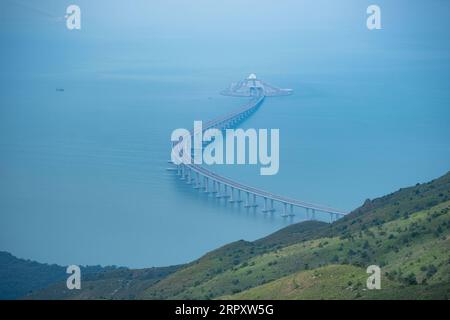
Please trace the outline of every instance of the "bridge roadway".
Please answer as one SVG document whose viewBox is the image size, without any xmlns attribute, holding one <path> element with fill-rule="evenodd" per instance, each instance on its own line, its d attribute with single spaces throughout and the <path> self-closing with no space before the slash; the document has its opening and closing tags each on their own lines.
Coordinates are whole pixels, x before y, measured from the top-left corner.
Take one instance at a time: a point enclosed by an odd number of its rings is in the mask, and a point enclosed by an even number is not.
<svg viewBox="0 0 450 320">
<path fill-rule="evenodd" d="M 330 215 L 330 221 L 334 221 L 348 213 L 326 206 L 311 203 L 289 198 L 243 184 L 217 174 L 207 169 L 203 166 L 195 164 L 192 158 L 191 164 L 181 164 L 177 166 L 177 170 L 182 179 L 187 179 L 189 183 L 195 182 L 195 188 L 199 189 L 203 188 L 205 192 L 215 193 L 217 198 L 230 198 L 229 202 L 242 202 L 241 193 L 246 195 L 245 207 L 257 207 L 257 197 L 264 200 L 264 205 L 263 212 L 275 212 L 274 201 L 283 205 L 283 217 L 294 216 L 294 207 L 302 208 L 306 210 L 306 218 L 315 220 L 318 212 L 326 213 Z M 247 103 L 235 111 L 207 122 L 203 124 L 203 131 L 213 128 L 224 130 L 245 119 L 252 113 L 256 111 L 264 101 L 265 97 L 263 94 L 255 97 Z M 172 145 L 176 154 L 179 154 L 177 147 L 181 144 L 175 141 Z M 191 130 L 190 137 L 199 133 Z M 234 192 L 236 189 L 237 195 L 236 200 Z M 210 181 L 213 185 L 210 189 Z M 223 192 L 221 192 L 221 186 L 223 186 Z"/>
</svg>

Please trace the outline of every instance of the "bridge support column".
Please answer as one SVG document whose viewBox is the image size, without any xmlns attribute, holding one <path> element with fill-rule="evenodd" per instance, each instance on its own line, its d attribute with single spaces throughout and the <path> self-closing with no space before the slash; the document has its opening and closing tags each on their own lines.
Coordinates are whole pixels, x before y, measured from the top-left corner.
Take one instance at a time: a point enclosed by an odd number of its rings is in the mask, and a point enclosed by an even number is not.
<svg viewBox="0 0 450 320">
<path fill-rule="evenodd" d="M 252 196 L 253 200 L 251 204 L 250 201 L 250 194 L 251 193 L 247 192 L 247 199 L 245 207 L 256 207 L 258 206 L 256 202 L 256 195 L 254 194 L 252 194 L 253 198 Z"/>
<path fill-rule="evenodd" d="M 241 196 L 241 190 L 239 189 L 237 190 L 238 194 L 236 202 L 239 203 L 243 202 L 242 201 Z"/>
<path fill-rule="evenodd" d="M 217 194 L 216 185 L 216 181 L 214 180 L 212 180 L 212 189 L 211 193 L 215 194 L 216 192 Z"/>
<path fill-rule="evenodd" d="M 221 186 L 220 182 L 217 181 L 217 190 L 216 194 L 217 192 L 216 198 L 221 198 Z"/>
<path fill-rule="evenodd" d="M 310 208 L 306 208 L 306 220 L 310 220 L 309 209 Z"/>
<path fill-rule="evenodd" d="M 273 213 L 274 212 L 276 211 L 274 207 L 274 201 L 275 200 L 271 199 L 270 204 L 271 202 L 269 211 Z"/>
<path fill-rule="evenodd" d="M 234 193 L 234 188 L 232 187 L 230 187 L 230 197 L 229 202 L 232 203 L 234 202 L 234 197 L 233 199 Z"/>
<path fill-rule="evenodd" d="M 187 177 L 188 175 L 187 182 L 189 184 L 191 184 L 192 179 L 191 172 L 192 170 L 188 168 L 187 171 Z"/>
<path fill-rule="evenodd" d="M 244 207 L 247 208 L 251 207 L 250 202 L 250 193 L 248 192 L 246 192 L 246 201 Z"/>
<path fill-rule="evenodd" d="M 228 185 L 224 184 L 224 192 L 223 197 L 225 198 L 229 198 L 228 191 Z"/>
<path fill-rule="evenodd" d="M 185 167 L 182 163 L 180 166 L 181 166 L 181 180 L 185 180 Z"/>
<path fill-rule="evenodd" d="M 265 213 L 269 211 L 267 205 L 267 197 L 264 197 L 264 207 L 262 211 L 263 212 Z"/>
<path fill-rule="evenodd" d="M 316 213 L 314 208 L 313 210 L 312 208 L 312 220 L 316 220 L 316 214 L 314 213 Z"/>
<path fill-rule="evenodd" d="M 181 174 L 181 165 L 177 165 L 177 175 L 180 176 Z"/>
<path fill-rule="evenodd" d="M 194 188 L 197 189 L 199 189 L 201 186 L 200 176 L 198 172 L 196 172 L 196 183 Z"/>
<path fill-rule="evenodd" d="M 290 217 L 295 216 L 294 211 L 293 205 L 291 203 L 290 208 L 290 216 L 292 216 Z"/>
<path fill-rule="evenodd" d="M 204 177 L 204 192 L 206 193 L 210 192 L 208 191 L 209 185 L 209 181 L 207 177 Z"/>
<path fill-rule="evenodd" d="M 256 194 L 253 194 L 253 202 L 252 206 L 255 207 L 257 207 L 258 206 L 256 202 Z"/>
<path fill-rule="evenodd" d="M 283 202 L 283 212 L 282 217 L 286 217 L 288 216 L 287 211 L 287 203 Z"/>
</svg>

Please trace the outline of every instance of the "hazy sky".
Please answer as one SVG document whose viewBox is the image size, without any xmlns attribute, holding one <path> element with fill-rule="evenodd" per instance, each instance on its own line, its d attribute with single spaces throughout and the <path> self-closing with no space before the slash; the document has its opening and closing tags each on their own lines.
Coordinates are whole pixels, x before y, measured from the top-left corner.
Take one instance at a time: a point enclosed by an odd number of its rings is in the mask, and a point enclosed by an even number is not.
<svg viewBox="0 0 450 320">
<path fill-rule="evenodd" d="M 424 37 L 445 38 L 450 23 L 446 17 L 450 7 L 448 1 L 440 0 L 423 1 L 419 0 L 372 1 L 360 0 L 276 0 L 241 0 L 213 1 L 209 0 L 173 1 L 137 0 L 128 2 L 105 0 L 88 1 L 34 0 L 5 0 L 0 15 L 3 72 L 16 66 L 15 72 L 24 67 L 33 70 L 43 63 L 27 67 L 26 54 L 39 55 L 40 45 L 53 47 L 67 58 L 68 52 L 79 53 L 80 60 L 86 51 L 105 55 L 116 46 L 124 46 L 131 50 L 123 59 L 133 59 L 131 51 L 146 50 L 148 56 L 161 64 L 218 67 L 224 66 L 255 65 L 259 61 L 266 65 L 268 60 L 279 65 L 280 73 L 289 72 L 289 63 L 295 63 L 298 57 L 294 56 L 293 47 L 305 50 L 320 50 L 321 42 L 327 43 L 321 54 L 325 56 L 351 49 L 350 43 L 358 44 L 370 41 L 381 34 L 369 33 L 366 27 L 366 9 L 369 4 L 376 3 L 382 8 L 382 25 L 384 34 L 389 34 L 385 41 L 411 41 L 413 35 L 419 40 Z M 65 8 L 72 3 L 80 5 L 82 14 L 82 32 L 69 32 L 65 28 L 65 21 L 60 19 L 65 15 Z M 87 54 L 91 59 L 97 56 Z M 277 63 L 282 59 L 284 63 Z"/>
</svg>

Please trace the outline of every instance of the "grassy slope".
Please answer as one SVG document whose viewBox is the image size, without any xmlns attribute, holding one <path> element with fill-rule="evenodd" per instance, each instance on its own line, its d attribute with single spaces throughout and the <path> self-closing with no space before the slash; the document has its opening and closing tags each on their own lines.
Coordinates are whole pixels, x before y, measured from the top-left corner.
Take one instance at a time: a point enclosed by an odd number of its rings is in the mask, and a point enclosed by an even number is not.
<svg viewBox="0 0 450 320">
<path fill-rule="evenodd" d="M 367 290 L 366 286 L 367 274 L 363 268 L 347 265 L 329 265 L 314 270 L 302 271 L 245 291 L 234 295 L 220 297 L 223 299 L 245 299 L 256 300 L 260 299 L 273 300 L 285 299 L 290 300 L 309 299 L 307 300 L 326 299 L 406 299 L 410 298 L 439 299 L 448 297 L 448 287 L 441 285 L 418 285 L 414 287 L 404 285 L 388 279 L 382 279 L 382 286 L 381 290 Z"/>
<path fill-rule="evenodd" d="M 388 265 L 385 269 L 396 277 L 402 279 L 407 277 L 409 272 L 416 271 L 419 282 L 423 279 L 417 270 L 409 270 L 411 266 L 403 266 L 403 262 L 411 263 L 406 256 L 411 255 L 411 246 L 417 246 L 416 250 L 422 250 L 423 261 L 429 261 L 430 248 L 434 248 L 437 252 L 440 270 L 446 270 L 441 260 L 445 260 L 445 250 L 448 250 L 448 240 L 442 240 L 434 233 L 440 224 L 447 235 L 449 218 L 447 213 L 437 220 L 432 216 L 416 221 L 420 216 L 434 214 L 427 211 L 418 211 L 431 208 L 450 199 L 450 173 L 442 177 L 425 184 L 403 189 L 373 201 L 367 200 L 365 204 L 344 218 L 330 225 L 323 223 L 302 223 L 288 227 L 270 236 L 252 243 L 242 241 L 230 245 L 227 249 L 234 253 L 240 263 L 235 265 L 221 264 L 220 257 L 225 258 L 226 254 L 219 249 L 214 260 L 206 256 L 199 260 L 200 268 L 193 264 L 190 268 L 173 274 L 145 291 L 142 298 L 188 298 L 192 299 L 207 298 L 215 298 L 225 295 L 236 293 L 303 270 L 320 267 L 329 264 L 352 264 L 358 266 L 366 266 L 372 264 Z M 240 254 L 243 248 L 253 248 L 253 254 Z M 404 267 L 399 270 L 390 270 L 394 267 Z M 416 263 L 415 268 L 425 268 Z M 201 270 L 200 277 L 194 275 Z"/>
<path fill-rule="evenodd" d="M 190 289 L 198 286 L 209 281 L 222 274 L 228 270 L 232 270 L 238 266 L 244 264 L 252 258 L 273 250 L 304 239 L 304 233 L 311 234 L 316 230 L 328 224 L 321 222 L 311 221 L 301 224 L 293 225 L 279 231 L 265 238 L 253 242 L 249 242 L 241 240 L 227 245 L 211 252 L 179 271 L 167 277 L 144 292 L 142 297 L 149 299 L 183 298 L 188 299 L 192 298 Z M 201 298 L 211 298 L 215 295 L 207 294 L 201 294 Z"/>
<path fill-rule="evenodd" d="M 298 272 L 293 275 L 242 292 L 230 297 L 235 298 L 251 298 L 272 299 L 274 294 L 279 298 L 368 298 L 418 298 L 423 297 L 446 298 L 450 297 L 450 200 L 428 210 L 424 210 L 414 214 L 409 218 L 392 221 L 384 225 L 371 228 L 351 239 L 325 238 L 287 247 L 277 253 L 265 255 L 256 261 L 253 272 L 258 273 L 267 268 L 264 263 L 278 257 L 277 267 L 282 270 L 293 261 L 305 259 L 316 264 L 318 269 Z M 371 264 L 376 264 L 382 267 L 382 290 L 375 293 L 365 291 L 365 267 Z M 276 290 L 288 285 L 294 278 L 299 286 L 277 292 Z M 314 278 L 315 272 L 323 273 L 323 277 Z M 331 263 L 344 263 L 338 267 Z M 353 288 L 350 292 L 345 288 L 349 286 Z M 353 281 L 351 275 L 358 275 Z M 322 264 L 329 265 L 326 267 L 318 267 Z M 424 229 L 425 221 L 430 221 Z M 329 254 L 334 254 L 329 262 Z M 342 296 L 338 296 L 340 291 L 344 292 Z M 347 285 L 350 280 L 354 285 Z M 354 287 L 355 281 L 360 284 Z M 348 263 L 355 264 L 350 267 Z M 309 250 L 313 255 L 308 255 Z M 365 266 L 363 268 L 354 265 Z"/>
<path fill-rule="evenodd" d="M 228 269 L 212 278 L 171 297 L 176 298 L 213 298 L 224 295 L 236 293 L 302 270 L 312 269 L 331 264 L 350 264 L 363 267 L 373 264 L 381 265 L 384 272 L 388 272 L 389 277 L 406 284 L 409 274 L 414 273 L 417 282 L 423 282 L 429 266 L 433 266 L 439 270 L 432 276 L 426 279 L 428 283 L 450 282 L 450 267 L 449 263 L 450 241 L 449 235 L 450 217 L 450 201 L 432 208 L 413 214 L 406 219 L 395 220 L 357 233 L 349 238 L 332 237 L 309 240 L 291 245 L 259 255 L 255 256 L 236 266 Z M 177 279 L 177 272 L 171 277 Z M 436 232 L 440 227 L 441 233 Z M 162 281 L 159 286 L 166 284 Z"/>
<path fill-rule="evenodd" d="M 313 270 L 302 271 L 245 291 L 234 295 L 222 297 L 224 299 L 346 299 L 369 298 L 379 298 L 381 292 L 376 290 L 369 290 L 365 289 L 365 284 L 367 277 L 364 269 L 358 267 L 347 265 L 330 265 Z M 390 291 L 399 285 L 391 281 L 383 282 L 383 293 L 388 290 Z"/>
<path fill-rule="evenodd" d="M 102 298 L 189 299 L 232 297 L 301 298 L 336 298 L 336 281 L 347 290 L 341 298 L 444 298 L 449 295 L 450 253 L 449 229 L 450 225 L 450 172 L 440 178 L 427 183 L 403 189 L 372 201 L 368 200 L 360 207 L 344 218 L 332 224 L 310 221 L 289 226 L 265 238 L 253 242 L 237 241 L 209 253 L 197 260 L 165 274 L 145 281 L 137 274 L 134 282 L 124 282 L 124 277 L 130 277 L 129 273 L 83 283 L 85 289 L 82 294 L 67 296 L 56 290 L 45 297 L 66 298 Z M 359 284 L 367 279 L 365 269 L 370 263 L 382 266 L 384 290 L 367 293 Z M 312 285 L 308 287 L 296 279 L 299 291 L 292 287 L 287 292 L 274 290 L 277 285 L 284 285 L 293 278 L 299 277 Z M 311 281 L 317 271 L 324 277 L 316 277 L 320 282 Z M 34 298 L 43 298 L 42 294 L 36 294 Z M 354 289 L 346 289 L 348 285 Z"/>
<path fill-rule="evenodd" d="M 180 295 L 188 288 L 193 287 L 207 281 L 217 275 L 251 258 L 269 251 L 276 247 L 288 245 L 300 239 L 303 232 L 311 232 L 328 224 L 311 220 L 305 223 L 290 226 L 254 243 L 241 240 L 224 246 L 207 254 L 201 258 L 187 265 L 173 267 L 156 277 L 146 278 L 140 275 L 153 269 L 131 270 L 122 270 L 118 272 L 108 272 L 96 277 L 82 278 L 82 290 L 67 290 L 64 283 L 59 283 L 25 297 L 29 299 L 117 299 L 142 298 L 163 299 Z M 153 268 L 160 271 L 166 268 Z"/>
<path fill-rule="evenodd" d="M 122 269 L 85 276 L 82 275 L 82 284 L 80 290 L 68 290 L 65 282 L 61 282 L 54 284 L 43 290 L 31 294 L 24 297 L 26 299 L 134 299 L 144 290 L 156 282 L 162 279 L 168 275 L 178 270 L 182 266 L 170 266 L 172 267 L 151 268 L 134 270 Z"/>
<path fill-rule="evenodd" d="M 328 236 L 332 235 L 347 236 L 351 234 L 375 225 L 379 225 L 391 220 L 408 217 L 412 213 L 425 209 L 430 208 L 440 203 L 450 200 L 450 171 L 448 173 L 439 178 L 423 184 L 417 184 L 413 187 L 403 188 L 391 194 L 372 200 L 367 199 L 363 206 L 355 210 L 345 217 L 330 225 L 329 229 L 316 234 L 316 237 Z"/>
<path fill-rule="evenodd" d="M 16 299 L 32 292 L 40 290 L 47 287 L 53 283 L 57 283 L 67 278 L 66 267 L 54 264 L 51 265 L 18 258 L 9 253 L 0 251 L 0 299 Z M 100 273 L 118 269 L 113 266 L 109 267 L 93 266 L 81 266 L 81 271 L 83 275 L 89 276 Z"/>
</svg>

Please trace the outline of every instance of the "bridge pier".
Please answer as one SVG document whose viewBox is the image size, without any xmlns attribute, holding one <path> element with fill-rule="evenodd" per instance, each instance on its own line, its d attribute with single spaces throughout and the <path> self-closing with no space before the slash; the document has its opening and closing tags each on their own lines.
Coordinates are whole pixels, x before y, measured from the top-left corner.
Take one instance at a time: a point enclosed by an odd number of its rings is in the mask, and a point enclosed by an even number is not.
<svg viewBox="0 0 450 320">
<path fill-rule="evenodd" d="M 220 198 L 222 197 L 221 194 L 221 183 L 219 182 L 217 182 L 217 190 L 216 194 L 217 192 L 216 198 Z"/>
<path fill-rule="evenodd" d="M 232 187 L 230 187 L 230 191 L 229 202 L 232 203 L 234 202 L 234 197 L 233 199 L 234 193 L 234 188 Z"/>
<path fill-rule="evenodd" d="M 195 189 L 199 189 L 201 186 L 200 176 L 198 172 L 196 172 L 196 182 L 194 187 Z"/>
<path fill-rule="evenodd" d="M 312 220 L 316 220 L 315 209 L 312 209 Z"/>
<path fill-rule="evenodd" d="M 256 203 L 256 194 L 253 194 L 253 202 L 252 207 L 256 207 L 255 208 L 259 205 Z"/>
<path fill-rule="evenodd" d="M 248 192 L 246 192 L 246 201 L 244 207 L 247 208 L 251 207 L 250 204 L 250 199 L 249 201 L 250 195 L 250 193 Z"/>
<path fill-rule="evenodd" d="M 246 195 L 246 203 L 244 207 L 248 208 L 253 207 L 257 207 L 256 200 L 256 196 L 255 194 L 251 194 L 253 195 L 253 202 L 251 205 L 250 200 L 250 192 L 247 192 Z"/>
<path fill-rule="evenodd" d="M 267 201 L 268 203 L 268 198 L 266 197 L 264 197 L 264 207 L 262 211 L 262 212 L 266 213 L 269 212 L 273 212 L 275 211 L 274 206 L 274 200 L 272 199 L 270 199 L 270 207 L 268 207 Z"/>
<path fill-rule="evenodd" d="M 290 204 L 290 214 L 288 214 L 292 217 L 295 216 L 294 212 L 294 208 L 292 204 Z"/>
<path fill-rule="evenodd" d="M 209 186 L 209 182 L 207 177 L 204 177 L 204 192 L 206 193 L 210 192 L 208 190 Z"/>
<path fill-rule="evenodd" d="M 288 216 L 287 211 L 287 203 L 283 202 L 283 212 L 282 217 L 286 217 Z"/>
<path fill-rule="evenodd" d="M 192 178 L 191 174 L 192 170 L 188 168 L 187 171 L 187 177 L 188 175 L 187 182 L 189 184 L 191 184 Z"/>
<path fill-rule="evenodd" d="M 181 166 L 181 178 L 179 179 L 184 180 L 185 180 L 185 167 L 182 163 L 180 166 Z"/>
<path fill-rule="evenodd" d="M 230 196 L 228 194 L 228 185 L 226 184 L 224 184 L 224 191 L 223 198 L 229 198 Z"/>
<path fill-rule="evenodd" d="M 184 167 L 184 178 L 185 178 L 188 183 L 190 181 L 188 180 L 191 169 L 185 165 L 184 164 L 185 169 Z"/>
<path fill-rule="evenodd" d="M 239 203 L 243 202 L 242 201 L 241 196 L 241 190 L 240 189 L 236 190 L 238 191 L 238 194 L 236 202 Z"/>
<path fill-rule="evenodd" d="M 338 214 L 336 213 L 330 213 L 331 218 L 331 222 L 334 222 L 338 220 Z"/>
<path fill-rule="evenodd" d="M 214 180 L 212 180 L 212 189 L 211 193 L 215 194 L 217 193 L 216 186 L 216 181 Z"/>
<path fill-rule="evenodd" d="M 264 213 L 268 212 L 269 211 L 267 205 L 267 199 L 268 201 L 267 197 L 264 197 L 264 207 L 262 211 Z"/>
</svg>

